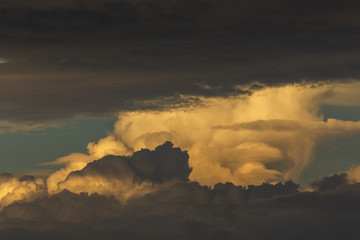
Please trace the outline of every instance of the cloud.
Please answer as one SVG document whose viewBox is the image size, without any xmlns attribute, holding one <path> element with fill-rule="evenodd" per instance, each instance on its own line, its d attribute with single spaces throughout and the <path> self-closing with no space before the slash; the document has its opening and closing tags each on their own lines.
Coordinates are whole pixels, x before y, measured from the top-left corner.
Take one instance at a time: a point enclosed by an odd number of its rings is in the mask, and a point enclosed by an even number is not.
<svg viewBox="0 0 360 240">
<path fill-rule="evenodd" d="M 291 179 L 296 180 L 304 169 L 311 161 L 316 147 L 323 142 L 341 137 L 360 134 L 360 122 L 331 119 L 324 121 L 319 109 L 323 103 L 332 98 L 336 99 L 337 95 L 332 94 L 337 85 L 320 85 L 314 88 L 308 85 L 290 85 L 282 87 L 266 87 L 258 90 L 251 95 L 247 96 L 240 95 L 227 98 L 209 97 L 201 99 L 202 104 L 168 110 L 146 111 L 134 111 L 120 114 L 113 133 L 97 143 L 88 144 L 89 154 L 89 159 L 95 159 L 110 154 L 126 155 L 144 148 L 153 149 L 165 141 L 172 141 L 175 145 L 188 150 L 190 157 L 189 162 L 193 170 L 189 178 L 200 183 L 212 186 L 219 182 L 232 182 L 239 185 L 259 184 L 267 182 L 285 181 Z M 348 83 L 356 89 L 357 83 Z"/>
<path fill-rule="evenodd" d="M 314 187 L 320 191 L 335 189 L 338 187 L 349 183 L 348 176 L 346 173 L 342 173 L 340 174 L 334 174 L 330 176 L 327 176 L 320 180 L 316 181 L 311 184 L 312 187 Z"/>
<path fill-rule="evenodd" d="M 121 237 L 135 239 L 153 238 L 160 239 L 237 239 L 241 237 L 247 239 L 262 239 L 275 236 L 279 239 L 302 239 L 310 234 L 319 238 L 335 239 L 346 231 L 348 236 L 358 237 L 356 221 L 360 189 L 358 184 L 346 184 L 326 191 L 298 192 L 298 186 L 292 182 L 244 187 L 234 185 L 230 183 L 218 184 L 212 189 L 193 182 L 179 182 L 169 188 L 154 192 L 128 201 L 126 205 L 122 205 L 112 197 L 108 197 L 96 194 L 75 194 L 65 190 L 55 195 L 25 203 L 15 203 L 5 208 L 0 214 L 0 232 L 6 235 L 6 239 L 17 239 L 25 236 L 29 238 L 46 239 L 51 236 L 56 236 L 60 239 L 64 238 L 71 239 L 82 237 L 89 239 L 113 239 Z M 338 224 L 340 219 L 342 224 Z"/>
<path fill-rule="evenodd" d="M 354 165 L 346 172 L 348 176 L 348 179 L 352 182 L 360 182 L 360 165 Z"/>
<path fill-rule="evenodd" d="M 73 153 L 52 163 L 66 166 L 50 175 L 45 184 L 42 178 L 29 176 L 17 177 L 5 174 L 0 177 L 0 233 L 7 239 L 206 239 L 321 239 L 358 238 L 359 188 L 359 167 L 355 166 L 346 172 L 329 176 L 314 183 L 314 192 L 299 192 L 298 185 L 286 181 L 298 177 L 311 160 L 316 146 L 326 140 L 359 133 L 359 122 L 330 119 L 324 121 L 318 110 L 322 104 L 343 105 L 357 105 L 359 83 L 351 79 L 360 79 L 358 34 L 359 30 L 358 1 L 321 1 L 317 3 L 303 0 L 299 5 L 280 0 L 276 3 L 247 1 L 205 1 L 201 0 L 179 1 L 146 0 L 56 1 L 5 1 L 0 2 L 0 41 L 3 59 L 11 59 L 12 64 L 1 64 L 0 101 L 0 116 L 4 132 L 13 133 L 24 132 L 44 128 L 32 123 L 87 116 L 101 116 L 120 113 L 114 132 L 109 136 L 87 146 L 88 154 Z M 160 145 L 169 140 L 188 154 L 170 144 Z M 333 85 L 321 85 L 330 82 L 337 82 Z"/>
<path fill-rule="evenodd" d="M 27 201 L 31 201 L 37 198 L 42 197 L 47 195 L 47 191 L 45 181 L 41 178 L 34 178 L 36 177 L 26 175 L 20 178 L 18 178 L 10 174 L 2 174 L 0 177 L 0 210 L 6 206 L 16 201 L 26 202 Z"/>
<path fill-rule="evenodd" d="M 25 175 L 21 177 L 16 177 L 10 174 L 4 174 L 0 176 L 0 210 L 12 203 L 17 202 L 32 201 L 36 199 L 59 193 L 65 190 L 79 194 L 83 192 L 90 194 L 99 194 L 110 197 L 114 197 L 122 203 L 126 203 L 128 199 L 141 196 L 157 190 L 162 187 L 168 187 L 178 182 L 188 182 L 191 169 L 188 162 L 188 153 L 177 148 L 174 148 L 172 143 L 167 142 L 157 147 L 152 151 L 144 149 L 134 153 L 130 156 L 118 156 L 108 155 L 95 161 L 84 154 L 73 154 L 69 156 L 58 159 L 55 164 L 66 164 L 66 168 L 60 170 L 51 174 L 45 181 L 43 178 L 30 175 Z"/>
<path fill-rule="evenodd" d="M 225 2 L 196 0 L 184 1 L 141 0 L 137 1 L 124 0 L 80 1 L 75 0 L 43 2 L 39 1 L 1 1 L 0 32 L 3 59 L 11 59 L 12 64 L 1 64 L 2 80 L 0 84 L 0 102 L 10 103 L 9 107 L 0 109 L 0 115 L 3 120 L 20 121 L 45 121 L 88 116 L 106 116 L 122 111 L 162 108 L 175 105 L 181 105 L 184 100 L 181 96 L 231 96 L 237 94 L 248 94 L 256 90 L 243 85 L 268 86 L 279 86 L 302 82 L 343 82 L 359 78 L 359 45 L 356 39 L 360 25 L 357 16 L 358 3 L 354 1 L 340 3 L 332 0 L 320 8 L 297 5 L 294 11 L 294 5 L 282 0 L 275 5 L 264 1 L 257 2 L 229 0 Z"/>
<path fill-rule="evenodd" d="M 223 129 L 242 130 L 263 131 L 300 131 L 304 130 L 304 126 L 299 122 L 294 120 L 285 120 L 272 119 L 268 120 L 260 120 L 249 122 L 236 123 L 231 126 L 215 126 L 216 129 Z"/>
<path fill-rule="evenodd" d="M 0 64 L 4 64 L 10 62 L 8 60 L 0 57 Z"/>
<path fill-rule="evenodd" d="M 15 203 L 2 211 L 3 222 L 5 217 L 9 219 L 20 219 L 24 221 L 36 221 L 40 220 L 45 221 L 75 223 L 95 220 L 99 218 L 111 218 L 112 216 L 116 216 L 121 209 L 121 204 L 113 198 L 94 194 L 89 195 L 85 193 L 77 194 L 65 190 L 60 193 L 51 197 L 39 198 L 26 204 Z"/>
<path fill-rule="evenodd" d="M 108 156 L 89 163 L 81 170 L 71 172 L 64 181 L 59 182 L 59 192 L 47 194 L 44 182 L 34 188 L 39 179 L 29 175 L 17 178 L 9 174 L 4 174 L 0 177 L 1 182 L 13 186 L 16 191 L 8 192 L 7 196 L 18 196 L 0 211 L 0 233 L 4 235 L 6 240 L 24 238 L 43 240 L 53 236 L 57 239 L 76 239 L 80 238 L 95 239 L 113 239 L 121 237 L 135 239 L 153 238 L 160 239 L 237 239 L 241 237 L 247 239 L 263 239 L 270 236 L 280 239 L 302 239 L 310 234 L 320 238 L 336 239 L 345 231 L 350 236 L 358 236 L 356 220 L 359 209 L 360 187 L 358 183 L 350 183 L 346 173 L 335 174 L 316 181 L 311 192 L 299 189 L 299 185 L 291 181 L 276 184 L 264 183 L 260 185 L 240 186 L 230 183 L 218 183 L 211 187 L 202 185 L 196 182 L 189 181 L 190 168 L 188 164 L 189 157 L 186 152 L 174 147 L 169 141 L 152 150 L 143 149 L 129 156 Z M 144 192 L 144 185 L 149 189 Z M 339 219 L 342 224 L 337 226 Z M 67 158 L 60 160 L 66 162 Z"/>
<path fill-rule="evenodd" d="M 57 128 L 61 127 L 61 124 L 57 123 L 26 123 L 20 122 L 4 121 L 0 121 L 0 135 L 3 134 L 24 134 L 28 133 L 32 131 L 38 131 L 50 128 Z"/>
<path fill-rule="evenodd" d="M 157 189 L 157 185 L 176 182 L 187 182 L 191 169 L 188 164 L 188 156 L 186 152 L 182 152 L 179 148 L 173 148 L 172 143 L 168 142 L 156 147 L 154 151 L 143 149 L 134 153 L 131 157 L 121 156 L 113 156 L 109 155 L 95 161 L 87 163 L 83 162 L 79 165 L 75 166 L 81 169 L 73 172 L 71 166 L 56 172 L 48 178 L 47 185 L 50 193 L 52 194 L 60 192 L 66 189 L 72 192 L 77 193 L 86 192 L 90 194 L 95 193 L 101 194 L 107 196 L 113 196 L 118 200 L 124 203 L 130 198 L 142 196 Z M 76 158 L 76 154 L 72 157 Z"/>
<path fill-rule="evenodd" d="M 332 89 L 332 95 L 333 97 L 328 99 L 323 103 L 325 104 L 331 105 L 348 106 L 359 106 L 360 102 L 358 91 L 360 83 L 360 82 L 356 82 L 352 84 L 338 84 L 336 88 Z"/>
<path fill-rule="evenodd" d="M 71 193 L 80 194 L 84 192 L 88 194 L 98 194 L 114 198 L 124 204 L 130 201 L 138 199 L 146 195 L 156 194 L 160 192 L 168 199 L 173 197 L 177 198 L 179 194 L 186 194 L 197 189 L 201 189 L 202 194 L 206 194 L 199 199 L 208 199 L 205 201 L 212 201 L 214 197 L 209 188 L 210 187 L 202 186 L 195 182 L 189 183 L 189 177 L 192 170 L 189 166 L 189 156 L 186 151 L 183 151 L 179 148 L 174 148 L 170 141 L 158 146 L 152 151 L 148 149 L 142 149 L 134 153 L 130 156 L 118 156 L 108 155 L 100 159 L 86 163 L 82 161 L 76 162 L 72 161 L 70 162 L 81 170 L 75 170 L 69 165 L 64 169 L 58 171 L 49 176 L 46 182 L 41 178 L 29 175 L 25 175 L 21 177 L 16 177 L 10 174 L 5 174 L 1 175 L 2 193 L 0 197 L 1 209 L 15 202 L 21 203 L 33 201 L 55 195 L 60 194 L 64 191 L 70 191 Z M 256 189 L 267 189 L 265 195 L 267 197 L 278 194 L 289 188 L 296 192 L 298 185 L 288 183 L 284 185 L 280 183 L 276 185 L 264 184 L 260 187 L 250 186 L 248 191 L 241 187 L 237 187 L 230 183 L 215 185 L 214 191 L 225 195 L 224 191 L 236 191 L 235 195 L 242 195 L 244 201 L 253 196 L 260 197 Z M 70 156 L 59 159 L 56 163 L 64 163 L 71 158 L 79 157 L 81 160 L 82 155 L 71 154 Z M 187 196 L 180 196 L 181 199 Z M 238 200 L 241 198 L 234 198 Z"/>
</svg>

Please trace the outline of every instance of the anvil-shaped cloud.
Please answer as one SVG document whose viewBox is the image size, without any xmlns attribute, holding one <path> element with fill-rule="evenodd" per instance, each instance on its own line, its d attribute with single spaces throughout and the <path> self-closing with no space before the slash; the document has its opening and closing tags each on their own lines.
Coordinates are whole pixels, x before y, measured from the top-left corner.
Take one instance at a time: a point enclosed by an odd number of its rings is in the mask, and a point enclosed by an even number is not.
<svg viewBox="0 0 360 240">
<path fill-rule="evenodd" d="M 211 186 L 220 182 L 230 182 L 241 185 L 258 184 L 277 181 L 296 180 L 312 159 L 315 148 L 325 140 L 329 140 L 344 136 L 360 134 L 360 122 L 346 121 L 331 119 L 324 120 L 319 110 L 321 104 L 331 101 L 335 101 L 333 97 L 342 97 L 337 93 L 338 85 L 325 85 L 316 87 L 296 85 L 291 85 L 283 87 L 264 88 L 248 96 L 235 96 L 231 98 L 205 98 L 201 100 L 203 104 L 184 108 L 179 108 L 168 111 L 137 111 L 120 115 L 113 134 L 94 143 L 88 145 L 89 154 L 72 154 L 49 164 L 66 164 L 65 168 L 53 174 L 48 180 L 49 190 L 57 190 L 57 183 L 64 180 L 71 171 L 82 169 L 87 163 L 110 154 L 121 155 L 129 155 L 144 148 L 152 149 L 166 141 L 172 141 L 175 145 L 188 150 L 190 157 L 190 165 L 193 169 L 189 179 Z M 348 84 L 346 89 L 359 89 L 359 82 Z"/>
</svg>

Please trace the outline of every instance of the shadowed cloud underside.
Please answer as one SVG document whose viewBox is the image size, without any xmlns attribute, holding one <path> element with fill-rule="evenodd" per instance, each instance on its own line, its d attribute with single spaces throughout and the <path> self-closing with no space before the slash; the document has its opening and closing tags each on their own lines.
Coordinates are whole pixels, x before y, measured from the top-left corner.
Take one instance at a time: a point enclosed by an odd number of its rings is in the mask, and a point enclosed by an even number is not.
<svg viewBox="0 0 360 240">
<path fill-rule="evenodd" d="M 84 237 L 88 239 L 114 239 L 120 237 L 135 239 L 151 238 L 162 239 L 237 239 L 241 237 L 248 239 L 262 239 L 275 236 L 279 239 L 301 239 L 311 233 L 320 238 L 336 239 L 344 231 L 357 237 L 355 220 L 360 198 L 360 185 L 354 182 L 348 173 L 336 174 L 314 182 L 312 191 L 299 191 L 299 185 L 292 182 L 243 187 L 231 183 L 217 184 L 212 188 L 189 181 L 188 177 L 191 170 L 188 164 L 188 154 L 173 146 L 169 141 L 152 151 L 144 149 L 128 157 L 116 156 L 108 156 L 88 164 L 80 171 L 71 172 L 66 179 L 58 184 L 59 188 L 68 187 L 57 193 L 47 191 L 46 184 L 40 179 L 30 176 L 18 178 L 8 174 L 0 177 L 1 190 L 14 184 L 12 191 L 5 196 L 1 195 L 1 205 L 9 204 L 9 200 L 17 197 L 17 201 L 5 207 L 0 213 L 0 231 L 8 239 L 46 239 L 50 237 L 57 239 Z M 328 228 L 340 220 L 342 223 L 341 227 Z M 78 191 L 81 184 L 84 192 Z M 293 234 L 301 229 L 301 233 Z"/>
</svg>

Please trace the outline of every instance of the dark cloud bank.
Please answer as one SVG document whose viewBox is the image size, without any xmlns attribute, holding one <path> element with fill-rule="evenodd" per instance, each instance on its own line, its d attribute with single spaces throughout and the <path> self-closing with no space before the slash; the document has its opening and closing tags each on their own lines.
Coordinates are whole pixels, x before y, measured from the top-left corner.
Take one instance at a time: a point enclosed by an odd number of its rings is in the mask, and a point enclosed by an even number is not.
<svg viewBox="0 0 360 240">
<path fill-rule="evenodd" d="M 122 204 L 113 197 L 85 193 L 75 194 L 67 190 L 52 196 L 39 198 L 30 202 L 16 202 L 3 209 L 0 213 L 0 233 L 3 239 L 203 239 L 341 239 L 345 238 L 357 239 L 360 235 L 358 227 L 360 184 L 349 184 L 344 174 L 333 175 L 313 183 L 314 192 L 299 192 L 299 186 L 292 182 L 243 187 L 234 185 L 230 183 L 218 184 L 213 188 L 202 186 L 195 182 L 189 182 L 188 177 L 191 170 L 188 165 L 188 155 L 168 142 L 153 151 L 144 149 L 129 157 L 108 156 L 87 165 L 83 170 L 71 173 L 68 177 L 79 176 L 107 176 L 111 179 L 123 178 L 125 168 L 127 173 L 134 174 L 134 181 L 152 181 L 157 190 L 144 196 L 130 199 L 126 204 Z M 26 176 L 21 181 L 34 181 L 32 177 Z"/>
<path fill-rule="evenodd" d="M 0 46 L 1 51 L 0 78 L 0 118 L 21 121 L 34 121 L 84 116 L 109 114 L 119 110 L 159 108 L 177 105 L 185 102 L 179 94 L 223 96 L 248 92 L 260 86 L 256 84 L 249 88 L 234 89 L 235 85 L 258 83 L 269 85 L 275 85 L 305 81 L 341 80 L 360 77 L 359 44 L 360 22 L 358 16 L 360 5 L 358 1 L 336 1 L 332 0 L 300 1 L 278 0 L 274 1 L 202 0 L 110 0 L 88 1 L 77 0 L 49 1 L 3 0 L 0 4 Z M 198 99 L 185 100 L 189 105 Z"/>
</svg>

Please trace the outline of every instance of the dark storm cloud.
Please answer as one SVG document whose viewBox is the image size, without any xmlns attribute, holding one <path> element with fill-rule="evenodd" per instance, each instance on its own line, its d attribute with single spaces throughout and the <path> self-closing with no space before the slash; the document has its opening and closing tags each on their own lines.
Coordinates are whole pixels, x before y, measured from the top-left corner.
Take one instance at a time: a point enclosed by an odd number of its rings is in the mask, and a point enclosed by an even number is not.
<svg viewBox="0 0 360 240">
<path fill-rule="evenodd" d="M 153 152 L 147 149 L 143 149 L 134 153 L 131 157 L 117 156 L 107 156 L 99 160 L 89 163 L 86 167 L 79 171 L 75 171 L 70 173 L 65 181 L 70 181 L 75 178 L 90 176 L 95 178 L 98 176 L 107 178 L 111 181 L 117 178 L 133 178 L 133 181 L 151 180 L 153 182 L 161 183 L 168 180 L 175 179 L 182 181 L 189 181 L 189 177 L 191 170 L 189 166 L 188 159 L 189 157 L 187 153 L 180 150 L 180 148 L 173 148 L 173 144 L 170 142 L 165 142 L 163 145 L 157 146 Z"/>
<path fill-rule="evenodd" d="M 85 193 L 77 194 L 72 193 L 66 190 L 49 198 L 44 198 L 25 204 L 16 203 L 2 212 L 4 217 L 12 219 L 20 219 L 26 221 L 51 221 L 56 222 L 77 223 L 87 221 L 92 221 L 101 218 L 110 218 L 118 215 L 121 211 L 121 204 L 113 198 L 103 196 L 96 194 L 89 195 Z"/>
<path fill-rule="evenodd" d="M 357 227 L 358 214 L 360 210 L 357 203 L 360 199 L 360 190 L 359 185 L 347 185 L 341 189 L 331 190 L 323 192 L 298 192 L 296 185 L 291 183 L 283 184 L 255 186 L 247 189 L 229 184 L 220 184 L 212 190 L 194 183 L 179 183 L 170 189 L 129 202 L 126 206 L 122 206 L 115 199 L 94 194 L 75 194 L 65 191 L 49 198 L 40 199 L 29 203 L 16 203 L 4 209 L 1 213 L 0 231 L 6 240 L 11 239 L 46 239 L 55 235 L 59 239 L 74 239 L 78 238 L 95 239 L 142 239 L 146 238 L 155 239 L 265 239 L 273 238 L 282 239 L 302 239 L 306 237 L 313 239 L 336 239 L 345 233 L 350 237 L 359 238 Z M 256 191 L 265 197 L 252 197 L 252 191 Z M 290 185 L 295 187 L 286 187 Z"/>
<path fill-rule="evenodd" d="M 311 186 L 315 188 L 320 191 L 335 189 L 340 186 L 340 187 L 343 185 L 349 184 L 348 176 L 347 173 L 343 173 L 339 174 L 334 174 L 330 176 L 327 176 L 320 180 L 311 183 Z"/>
<path fill-rule="evenodd" d="M 81 171 L 70 173 L 69 178 L 75 174 L 84 178 L 101 174 L 113 180 L 124 177 L 124 172 L 131 164 L 139 177 L 145 179 L 153 175 L 158 177 L 151 177 L 155 183 L 162 184 L 158 179 L 178 178 L 173 184 L 164 184 L 157 190 L 145 195 L 131 198 L 126 204 L 122 204 L 112 196 L 104 196 L 96 193 L 90 194 L 85 192 L 76 194 L 66 190 L 50 196 L 40 196 L 27 202 L 18 201 L 4 208 L 0 213 L 0 233 L 5 240 L 20 239 L 118 239 L 259 239 L 337 239 L 343 236 L 354 239 L 359 237 L 357 220 L 359 215 L 360 185 L 347 183 L 345 174 L 332 175 L 316 182 L 317 190 L 310 192 L 301 192 L 298 185 L 292 182 L 272 184 L 266 183 L 259 186 L 241 187 L 231 183 L 217 184 L 212 188 L 188 181 L 189 170 L 187 153 L 166 142 L 154 151 L 144 149 L 127 158 L 109 156 L 89 164 Z M 163 176 L 162 168 L 177 168 L 179 173 L 168 173 L 172 176 Z M 8 179 L 13 178 L 11 174 L 3 174 L 0 178 Z M 30 176 L 22 177 L 22 181 L 34 181 Z M 145 170 L 147 177 L 143 176 Z"/>
<path fill-rule="evenodd" d="M 245 89 L 235 90 L 234 85 L 258 82 L 268 85 L 281 84 L 305 80 L 314 81 L 359 78 L 359 32 L 360 22 L 358 17 L 359 3 L 355 1 L 264 1 L 207 0 L 167 1 L 160 0 L 118 1 L 113 0 L 91 1 L 70 0 L 66 1 L 5 1 L 0 2 L 0 31 L 1 57 L 9 62 L 1 65 L 0 101 L 6 105 L 0 108 L 0 116 L 5 119 L 20 120 L 33 120 L 65 118 L 77 115 L 103 115 L 119 110 L 126 110 L 138 108 L 162 108 L 164 103 L 156 102 L 152 104 L 143 100 L 168 98 L 170 107 L 184 101 L 177 94 L 211 95 L 215 96 L 249 92 Z"/>
</svg>

